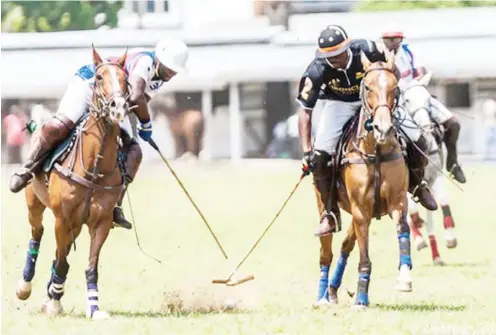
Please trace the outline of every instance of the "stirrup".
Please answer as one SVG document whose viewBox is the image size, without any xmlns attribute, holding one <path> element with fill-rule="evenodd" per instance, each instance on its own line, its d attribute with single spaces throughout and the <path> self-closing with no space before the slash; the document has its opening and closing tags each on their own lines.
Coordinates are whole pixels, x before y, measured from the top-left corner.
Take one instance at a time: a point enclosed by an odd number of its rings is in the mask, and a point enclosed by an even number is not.
<svg viewBox="0 0 496 335">
<path fill-rule="evenodd" d="M 320 223 L 326 217 L 331 217 L 334 221 L 334 227 L 333 227 L 329 224 L 331 227 L 330 233 L 336 233 L 340 231 L 341 231 L 341 225 L 340 225 L 336 214 L 331 210 L 332 211 L 325 210 L 321 216 L 321 218 Z"/>
<path fill-rule="evenodd" d="M 423 186 L 428 188 L 428 185 L 426 181 L 424 180 L 422 180 L 419 184 L 415 186 L 411 193 L 412 197 L 412 199 L 415 203 L 419 203 L 420 199 L 419 198 L 416 194 L 417 190 L 418 190 Z"/>
</svg>

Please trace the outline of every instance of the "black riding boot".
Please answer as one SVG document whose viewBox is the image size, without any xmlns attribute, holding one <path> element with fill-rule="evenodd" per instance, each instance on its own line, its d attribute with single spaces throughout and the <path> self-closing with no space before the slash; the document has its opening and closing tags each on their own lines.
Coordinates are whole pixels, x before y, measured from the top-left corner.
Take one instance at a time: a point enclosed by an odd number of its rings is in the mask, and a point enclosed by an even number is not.
<svg viewBox="0 0 496 335">
<path fill-rule="evenodd" d="M 464 174 L 457 160 L 457 143 L 460 129 L 460 125 L 456 118 L 452 117 L 446 121 L 443 125 L 445 129 L 443 140 L 446 146 L 447 150 L 446 168 L 450 173 L 454 179 L 461 183 L 465 183 L 466 179 Z"/>
<path fill-rule="evenodd" d="M 318 210 L 320 217 L 320 222 L 314 232 L 314 236 L 323 236 L 330 233 L 339 232 L 341 229 L 341 224 L 340 211 L 337 202 L 337 196 L 336 185 L 332 182 L 335 175 L 335 166 L 333 157 L 326 152 L 322 151 L 316 150 L 314 155 L 313 162 L 314 167 L 313 172 L 314 186 L 317 199 Z"/>
<path fill-rule="evenodd" d="M 48 155 L 55 147 L 57 145 L 63 141 L 74 127 L 74 123 L 63 116 L 58 115 L 42 126 L 40 131 L 33 134 L 34 137 L 27 161 L 20 170 L 14 173 L 11 178 L 9 187 L 12 192 L 16 193 L 23 189 L 29 182 L 32 178 L 33 174 L 37 173 Z"/>
<path fill-rule="evenodd" d="M 142 152 L 140 147 L 137 141 L 133 138 L 131 139 L 128 134 L 123 131 L 121 134 L 125 150 L 126 150 L 126 160 L 124 164 L 125 172 L 126 176 L 125 177 L 127 183 L 126 187 L 123 191 L 118 201 L 113 213 L 113 220 L 115 225 L 127 229 L 131 229 L 132 225 L 125 217 L 122 208 L 122 203 L 125 193 L 127 190 L 127 185 L 133 181 L 136 174 L 139 168 L 142 158 Z"/>
<path fill-rule="evenodd" d="M 409 174 L 409 191 L 412 195 L 414 200 L 420 202 L 422 206 L 431 211 L 437 210 L 438 206 L 436 201 L 432 195 L 426 183 L 423 179 L 424 173 L 424 169 L 428 162 L 425 156 L 421 154 L 413 144 L 408 143 L 407 147 Z M 428 149 L 427 141 L 422 135 L 415 145 L 426 154 Z"/>
</svg>

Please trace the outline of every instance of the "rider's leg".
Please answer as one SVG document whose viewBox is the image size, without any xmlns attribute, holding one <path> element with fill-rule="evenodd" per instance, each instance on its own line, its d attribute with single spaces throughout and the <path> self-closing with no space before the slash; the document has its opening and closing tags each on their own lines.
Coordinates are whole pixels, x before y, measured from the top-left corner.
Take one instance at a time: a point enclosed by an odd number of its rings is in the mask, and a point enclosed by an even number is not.
<svg viewBox="0 0 496 335">
<path fill-rule="evenodd" d="M 438 100 L 435 98 L 431 97 L 431 103 L 432 107 L 431 110 L 432 116 L 437 123 L 443 125 L 444 129 L 444 135 L 443 140 L 446 146 L 447 151 L 446 168 L 458 182 L 463 183 L 467 182 L 465 176 L 457 159 L 457 145 L 460 129 L 460 124 L 456 117 Z"/>
<path fill-rule="evenodd" d="M 124 164 L 125 171 L 126 189 L 122 192 L 120 197 L 115 208 L 114 207 L 113 219 L 115 224 L 123 228 L 130 229 L 132 228 L 132 224 L 125 218 L 122 208 L 122 203 L 125 193 L 127 189 L 127 185 L 133 181 L 139 168 L 140 164 L 142 160 L 142 152 L 140 146 L 136 139 L 129 136 L 125 129 L 121 129 L 121 136 L 126 157 Z"/>
<path fill-rule="evenodd" d="M 26 163 L 17 171 L 12 176 L 10 182 L 10 190 L 15 193 L 17 193 L 25 187 L 31 179 L 33 174 L 36 174 L 43 163 L 44 159 L 51 150 L 58 144 L 64 140 L 74 126 L 73 122 L 62 115 L 59 115 L 54 117 L 44 125 L 39 130 L 34 132 L 29 154 Z"/>
<path fill-rule="evenodd" d="M 78 119 L 84 114 L 87 109 L 88 94 L 91 90 L 87 82 L 83 81 L 80 77 L 75 76 L 67 88 L 61 101 L 56 115 L 39 129 L 34 132 L 31 146 L 27 161 L 19 171 L 15 172 L 10 181 L 10 190 L 13 192 L 18 192 L 24 188 L 31 179 L 33 174 L 37 173 L 43 162 L 45 157 L 57 145 L 63 141 L 73 128 Z"/>
<path fill-rule="evenodd" d="M 417 198 L 424 208 L 431 210 L 435 210 L 438 208 L 437 203 L 431 193 L 426 183 L 423 179 L 424 175 L 424 170 L 428 162 L 426 157 L 428 153 L 428 144 L 420 129 L 416 127 L 410 115 L 400 110 L 401 118 L 405 119 L 401 127 L 401 129 L 406 136 L 411 140 L 407 142 L 407 158 L 409 170 L 409 191 L 412 195 L 414 199 Z"/>
<path fill-rule="evenodd" d="M 336 183 L 332 180 L 336 178 L 336 173 L 338 164 L 335 160 L 336 148 L 337 143 L 342 133 L 343 126 L 356 112 L 360 107 L 360 102 L 352 103 L 331 100 L 326 102 L 317 125 L 317 129 L 314 147 L 313 163 L 314 165 L 313 172 L 314 186 L 316 195 L 320 221 L 314 233 L 318 237 L 333 232 L 338 232 L 341 228 L 340 211 L 337 203 L 338 201 Z"/>
</svg>

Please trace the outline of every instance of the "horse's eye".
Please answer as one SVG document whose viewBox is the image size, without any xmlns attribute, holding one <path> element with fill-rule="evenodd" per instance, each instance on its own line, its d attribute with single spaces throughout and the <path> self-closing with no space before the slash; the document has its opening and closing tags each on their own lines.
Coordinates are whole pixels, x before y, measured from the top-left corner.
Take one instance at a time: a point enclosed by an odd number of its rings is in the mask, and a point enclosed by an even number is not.
<svg viewBox="0 0 496 335">
<path fill-rule="evenodd" d="M 104 78 L 103 77 L 101 74 L 97 74 L 96 76 L 96 80 L 99 81 L 100 81 Z"/>
<path fill-rule="evenodd" d="M 364 86 L 367 91 L 371 91 L 370 90 L 369 86 L 365 85 Z"/>
</svg>

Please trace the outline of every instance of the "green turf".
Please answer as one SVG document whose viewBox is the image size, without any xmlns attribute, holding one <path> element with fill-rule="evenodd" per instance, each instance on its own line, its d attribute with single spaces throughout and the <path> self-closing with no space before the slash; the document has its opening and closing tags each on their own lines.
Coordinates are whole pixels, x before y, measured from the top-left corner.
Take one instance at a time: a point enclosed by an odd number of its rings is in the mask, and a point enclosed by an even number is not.
<svg viewBox="0 0 496 335">
<path fill-rule="evenodd" d="M 212 285 L 211 280 L 218 277 L 226 277 L 270 221 L 298 178 L 298 163 L 250 163 L 235 165 L 215 163 L 195 166 L 174 164 L 191 194 L 205 214 L 231 259 L 225 261 L 209 233 L 171 175 L 160 165 L 144 166 L 130 190 L 141 244 L 148 253 L 162 260 L 161 266 L 138 251 L 133 231 L 114 229 L 102 251 L 99 270 L 100 306 L 112 315 L 111 319 L 95 323 L 84 318 L 86 298 L 84 271 L 87 265 L 89 241 L 86 227 L 77 242 L 77 252 L 72 252 L 69 259 L 70 267 L 63 300 L 66 316 L 49 319 L 38 311 L 44 299 L 54 251 L 53 216 L 48 210 L 45 215 L 45 234 L 42 242 L 30 299 L 22 302 L 15 297 L 15 286 L 22 273 L 30 232 L 23 194 L 12 194 L 7 190 L 8 171 L 2 171 L 2 334 L 356 334 L 496 334 L 496 280 L 494 198 L 496 187 L 495 165 L 466 166 L 468 182 L 463 193 L 448 185 L 459 244 L 456 249 L 447 250 L 444 244 L 440 210 L 435 215 L 438 223 L 436 229 L 441 256 L 448 265 L 434 268 L 428 248 L 418 252 L 413 248 L 413 293 L 401 293 L 394 290 L 398 261 L 398 245 L 395 226 L 388 218 L 372 222 L 370 248 L 373 267 L 370 289 L 371 306 L 365 313 L 353 311 L 345 289 L 356 290 L 358 253 L 353 253 L 343 280 L 339 306 L 325 311 L 314 311 L 311 306 L 317 295 L 319 242 L 312 234 L 317 218 L 315 200 L 310 179 L 305 180 L 283 213 L 256 250 L 239 271 L 243 274 L 254 273 L 256 280 L 234 288 Z M 239 309 L 228 313 L 220 309 L 225 298 L 237 299 Z M 336 237 L 333 249 L 337 254 L 344 232 Z M 344 215 L 344 229 L 349 225 L 349 215 Z M 127 203 L 124 210 L 129 217 Z"/>
</svg>

